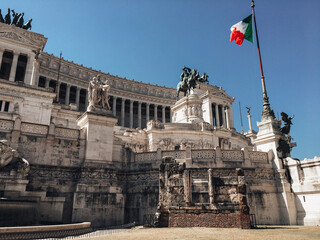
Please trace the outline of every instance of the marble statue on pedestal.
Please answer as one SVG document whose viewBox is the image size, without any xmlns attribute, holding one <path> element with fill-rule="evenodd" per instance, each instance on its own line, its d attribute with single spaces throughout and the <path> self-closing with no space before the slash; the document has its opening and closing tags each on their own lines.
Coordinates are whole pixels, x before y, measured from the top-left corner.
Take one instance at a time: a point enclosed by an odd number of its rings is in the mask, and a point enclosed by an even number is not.
<svg viewBox="0 0 320 240">
<path fill-rule="evenodd" d="M 100 75 L 95 76 L 97 77 L 93 77 L 93 80 L 89 82 L 88 92 L 89 96 L 88 97 L 89 104 L 87 110 L 88 111 L 101 110 L 105 109 L 106 110 L 110 110 L 111 108 L 109 104 L 109 97 L 108 93 L 110 89 L 110 87 L 107 83 L 107 81 L 103 81 L 100 77 Z"/>
</svg>

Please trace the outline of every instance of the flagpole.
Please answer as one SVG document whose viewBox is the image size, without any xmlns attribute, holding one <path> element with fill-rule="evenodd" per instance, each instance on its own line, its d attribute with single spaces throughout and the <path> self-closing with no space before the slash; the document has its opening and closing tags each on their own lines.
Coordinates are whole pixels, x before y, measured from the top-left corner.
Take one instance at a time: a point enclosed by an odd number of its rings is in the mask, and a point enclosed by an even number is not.
<svg viewBox="0 0 320 240">
<path fill-rule="evenodd" d="M 255 32 L 256 36 L 258 53 L 259 57 L 260 70 L 261 74 L 261 78 L 263 95 L 263 108 L 264 108 L 262 112 L 262 119 L 267 119 L 271 117 L 273 120 L 275 117 L 273 110 L 271 110 L 268 96 L 267 95 L 267 91 L 266 89 L 264 76 L 263 71 L 261 56 L 259 42 L 257 28 L 254 9 L 255 5 L 254 4 L 254 0 L 252 0 L 251 3 L 253 19 L 254 19 Z"/>
<path fill-rule="evenodd" d="M 62 51 L 60 51 L 60 56 L 59 61 L 58 72 L 55 91 L 56 92 L 56 96 L 54 100 L 54 102 L 58 103 L 59 101 L 59 93 L 60 95 L 59 87 L 59 83 L 60 71 L 61 65 L 62 55 Z"/>
</svg>

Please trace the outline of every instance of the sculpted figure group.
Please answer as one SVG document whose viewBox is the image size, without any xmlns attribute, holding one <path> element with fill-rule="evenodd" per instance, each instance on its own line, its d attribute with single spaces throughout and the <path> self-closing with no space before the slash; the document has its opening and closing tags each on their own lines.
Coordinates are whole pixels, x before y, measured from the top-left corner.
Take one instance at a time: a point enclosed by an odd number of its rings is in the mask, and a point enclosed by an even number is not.
<svg viewBox="0 0 320 240">
<path fill-rule="evenodd" d="M 292 147 L 296 147 L 296 143 L 292 142 L 293 138 L 290 135 L 290 131 L 292 123 L 292 119 L 295 117 L 289 117 L 287 113 L 281 112 L 282 120 L 282 121 L 284 124 L 284 126 L 280 128 L 280 132 L 285 136 L 282 140 L 280 137 L 278 144 L 277 150 L 280 158 L 284 158 L 290 156 L 290 151 L 291 153 Z"/>
<path fill-rule="evenodd" d="M 32 19 L 29 19 L 27 23 L 24 24 L 24 13 L 16 13 L 12 8 L 11 12 L 9 7 L 8 10 L 8 11 L 4 18 L 3 17 L 0 8 L 0 22 L 3 23 L 11 25 L 14 25 L 20 28 L 27 29 L 25 30 L 31 29 L 31 25 Z M 11 19 L 11 14 L 12 16 L 12 22 Z"/>
<path fill-rule="evenodd" d="M 98 75 L 92 79 L 89 84 L 88 91 L 88 100 L 89 102 L 87 110 L 90 111 L 95 110 L 93 109 L 100 108 L 110 110 L 111 108 L 109 104 L 109 98 L 108 91 L 110 90 L 110 86 L 107 84 L 107 80 L 105 81 L 102 80 L 100 75 Z"/>
<path fill-rule="evenodd" d="M 4 140 L 0 140 L 0 169 L 5 167 L 7 166 L 14 170 L 19 174 L 23 176 L 25 176 L 29 173 L 30 169 L 29 162 L 23 158 L 21 158 L 18 152 L 10 147 L 8 143 L 8 141 L 3 139 Z"/>
<path fill-rule="evenodd" d="M 179 93 L 182 92 L 184 93 L 184 96 L 186 96 L 186 93 L 197 86 L 198 82 L 209 82 L 208 79 L 209 76 L 205 73 L 204 73 L 200 78 L 199 73 L 196 69 L 191 70 L 190 68 L 184 66 L 182 69 L 183 71 L 180 76 L 180 81 L 177 86 L 177 101 L 179 97 Z"/>
</svg>

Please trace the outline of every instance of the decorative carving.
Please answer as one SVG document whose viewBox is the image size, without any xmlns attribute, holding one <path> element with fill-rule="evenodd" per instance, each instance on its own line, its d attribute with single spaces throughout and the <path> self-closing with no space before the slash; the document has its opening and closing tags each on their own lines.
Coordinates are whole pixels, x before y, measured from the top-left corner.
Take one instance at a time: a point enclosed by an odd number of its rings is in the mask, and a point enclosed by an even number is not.
<svg viewBox="0 0 320 240">
<path fill-rule="evenodd" d="M 1 130 L 5 130 L 9 131 L 13 129 L 13 125 L 14 125 L 12 121 L 6 120 L 0 120 L 0 128 Z"/>
<path fill-rule="evenodd" d="M 20 42 L 27 44 L 33 45 L 33 43 L 24 38 L 23 38 L 16 33 L 12 32 L 2 32 L 0 29 L 1 33 L 0 31 L 0 37 L 5 38 L 6 38 Z"/>
<path fill-rule="evenodd" d="M 209 141 L 200 139 L 198 143 L 198 148 L 203 149 L 210 149 L 214 148 L 214 146 L 211 141 L 210 143 Z"/>
<path fill-rule="evenodd" d="M 182 159 L 186 158 L 185 153 L 185 151 L 181 151 L 177 150 L 178 151 L 162 151 L 162 157 L 170 157 L 176 159 Z"/>
<path fill-rule="evenodd" d="M 157 145 L 163 150 L 170 150 L 170 149 L 174 144 L 172 140 L 173 139 L 167 138 L 162 138 L 164 139 L 160 139 Z"/>
<path fill-rule="evenodd" d="M 212 131 L 214 128 L 212 124 L 211 126 L 211 124 L 206 122 L 202 122 L 201 124 L 202 128 L 202 131 Z"/>
<path fill-rule="evenodd" d="M 163 129 L 164 127 L 164 126 L 161 122 L 157 120 L 156 122 L 156 120 L 152 120 L 148 122 L 147 125 L 147 129 L 149 130 L 153 128 L 158 129 Z"/>
<path fill-rule="evenodd" d="M 144 144 L 134 143 L 126 143 L 125 146 L 126 148 L 130 148 L 132 151 L 137 152 L 142 152 L 146 150 L 147 148 L 148 147 Z"/>
<path fill-rule="evenodd" d="M 152 162 L 157 160 L 157 153 L 155 152 L 148 152 L 146 153 L 137 153 L 135 156 L 135 161 L 138 162 Z"/>
<path fill-rule="evenodd" d="M 45 44 L 46 44 L 47 38 L 40 34 L 29 31 L 26 31 L 22 29 L 12 26 L 4 24 L 2 24 L 0 29 L 0 37 L 5 38 L 16 41 L 33 46 L 36 46 L 39 50 L 43 49 Z"/>
<path fill-rule="evenodd" d="M 215 151 L 213 150 L 193 150 L 191 154 L 192 159 L 215 159 Z"/>
<path fill-rule="evenodd" d="M 79 135 L 79 130 L 72 129 L 60 128 L 55 128 L 55 136 L 58 137 L 62 137 L 69 138 L 78 139 Z"/>
<path fill-rule="evenodd" d="M 22 123 L 21 126 L 21 131 L 27 133 L 37 134 L 46 135 L 48 131 L 48 126 L 34 124 L 26 123 Z"/>
<path fill-rule="evenodd" d="M 251 151 L 249 153 L 249 159 L 252 161 L 262 161 L 260 162 L 266 161 L 264 162 L 268 161 L 268 153 L 263 152 L 259 152 Z"/>
<path fill-rule="evenodd" d="M 244 157 L 243 151 L 231 150 L 223 150 L 222 153 L 222 158 L 224 161 L 228 160 L 233 161 L 231 160 L 241 161 L 245 158 Z"/>
<path fill-rule="evenodd" d="M 207 180 L 208 178 L 208 171 L 204 170 L 200 170 L 198 169 L 196 170 L 191 172 L 191 174 L 190 174 L 193 181 L 197 179 L 203 179 Z"/>
</svg>

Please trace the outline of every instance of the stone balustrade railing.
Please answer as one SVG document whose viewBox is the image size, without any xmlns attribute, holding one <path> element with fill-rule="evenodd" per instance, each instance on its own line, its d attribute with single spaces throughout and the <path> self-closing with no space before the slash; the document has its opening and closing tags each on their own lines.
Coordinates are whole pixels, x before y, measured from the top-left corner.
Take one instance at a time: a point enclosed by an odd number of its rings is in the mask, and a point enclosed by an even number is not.
<svg viewBox="0 0 320 240">
<path fill-rule="evenodd" d="M 192 150 L 189 148 L 183 150 L 163 151 L 159 149 L 153 152 L 137 153 L 134 156 L 135 163 L 140 163 L 155 162 L 160 160 L 165 156 L 173 158 L 177 160 L 188 160 L 192 159 L 192 163 L 194 164 L 198 162 L 219 163 L 217 162 L 228 163 L 239 163 L 239 167 L 244 166 L 250 167 L 253 166 L 258 166 L 262 164 L 268 164 L 271 162 L 268 156 L 268 152 L 248 151 L 248 149 L 240 150 L 222 150 L 218 147 L 214 149 L 200 150 Z"/>
<path fill-rule="evenodd" d="M 10 132 L 14 130 L 19 131 L 23 134 L 37 136 L 43 136 L 52 135 L 58 138 L 60 138 L 74 140 L 78 139 L 80 136 L 79 130 L 60 127 L 55 127 L 54 124 L 50 125 L 50 126 L 38 124 L 23 122 L 22 123 L 18 117 L 15 121 L 12 120 L 0 119 L 0 132 Z"/>
</svg>

